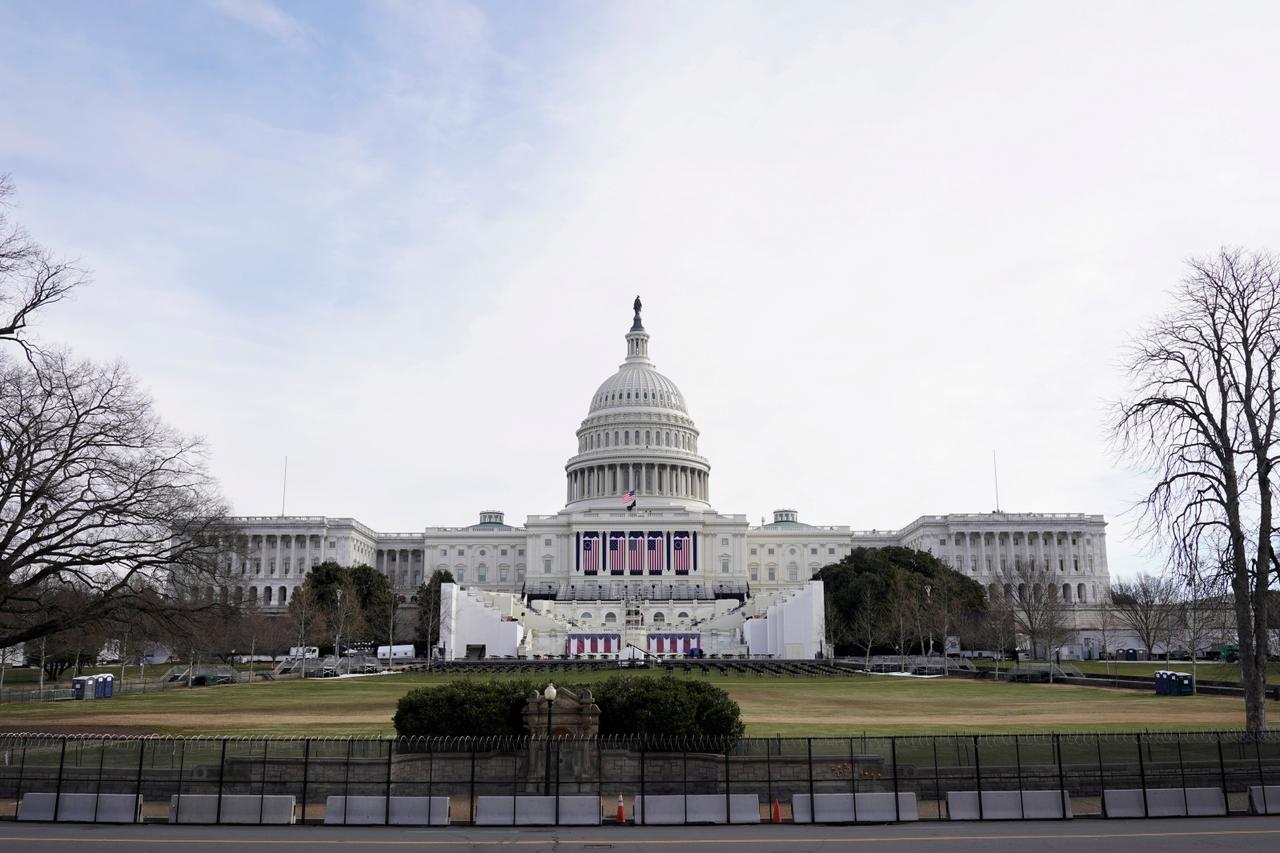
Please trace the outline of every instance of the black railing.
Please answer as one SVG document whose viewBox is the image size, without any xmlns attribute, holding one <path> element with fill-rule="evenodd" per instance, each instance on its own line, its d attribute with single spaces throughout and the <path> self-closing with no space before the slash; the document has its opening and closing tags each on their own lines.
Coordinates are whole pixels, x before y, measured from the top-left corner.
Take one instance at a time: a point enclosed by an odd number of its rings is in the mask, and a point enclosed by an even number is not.
<svg viewBox="0 0 1280 853">
<path fill-rule="evenodd" d="M 296 799 L 296 819 L 319 823 L 330 797 L 448 797 L 451 822 L 475 823 L 478 797 L 541 796 L 549 774 L 558 812 L 561 797 L 598 797 L 607 819 L 614 819 L 619 795 L 630 819 L 637 795 L 722 795 L 756 795 L 762 820 L 791 820 L 793 796 L 832 794 L 912 794 L 921 820 L 948 819 L 948 793 L 1064 791 L 1075 816 L 1102 815 L 1105 791 L 1140 791 L 1143 804 L 1152 791 L 1221 790 L 1229 812 L 1249 811 L 1249 789 L 1280 785 L 1280 734 L 1251 735 L 1237 731 L 1219 732 L 776 738 L 553 738 L 506 737 L 480 738 L 197 737 L 0 734 L 0 819 L 16 818 L 18 803 L 28 794 L 118 794 L 142 796 L 146 818 L 164 820 L 174 796 L 215 795 L 220 815 L 226 797 L 287 795 Z"/>
</svg>

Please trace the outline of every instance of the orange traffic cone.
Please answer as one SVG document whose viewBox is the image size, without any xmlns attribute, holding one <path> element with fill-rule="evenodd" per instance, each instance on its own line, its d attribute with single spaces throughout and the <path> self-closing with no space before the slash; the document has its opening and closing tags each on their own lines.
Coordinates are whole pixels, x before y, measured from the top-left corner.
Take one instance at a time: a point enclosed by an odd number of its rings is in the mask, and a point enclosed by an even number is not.
<svg viewBox="0 0 1280 853">
<path fill-rule="evenodd" d="M 616 818 L 616 823 L 620 825 L 625 825 L 626 821 L 625 808 L 623 797 L 620 791 L 617 801 Z"/>
<path fill-rule="evenodd" d="M 775 798 L 772 811 L 772 822 L 775 824 L 780 824 L 782 820 L 780 805 L 779 801 Z"/>
</svg>

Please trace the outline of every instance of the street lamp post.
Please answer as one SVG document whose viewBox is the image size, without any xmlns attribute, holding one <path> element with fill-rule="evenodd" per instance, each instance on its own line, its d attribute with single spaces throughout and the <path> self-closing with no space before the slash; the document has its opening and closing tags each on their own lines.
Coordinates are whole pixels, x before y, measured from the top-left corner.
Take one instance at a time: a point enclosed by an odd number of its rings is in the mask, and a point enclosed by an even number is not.
<svg viewBox="0 0 1280 853">
<path fill-rule="evenodd" d="M 552 715 L 553 703 L 557 694 L 557 690 L 553 683 L 549 683 L 543 692 L 543 696 L 547 703 L 547 721 L 545 755 L 544 795 L 549 796 L 551 784 L 551 748 L 552 726 Z"/>
</svg>

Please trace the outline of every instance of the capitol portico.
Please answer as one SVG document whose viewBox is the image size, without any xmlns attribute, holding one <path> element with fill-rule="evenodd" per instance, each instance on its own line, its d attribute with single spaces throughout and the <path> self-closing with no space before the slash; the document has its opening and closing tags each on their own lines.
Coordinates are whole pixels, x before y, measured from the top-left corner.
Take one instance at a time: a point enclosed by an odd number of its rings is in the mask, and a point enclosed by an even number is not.
<svg viewBox="0 0 1280 853">
<path fill-rule="evenodd" d="M 811 657 L 826 650 L 821 584 L 813 574 L 858 547 L 904 546 L 931 552 L 958 571 L 991 588 L 1024 568 L 1050 573 L 1062 601 L 1088 606 L 1109 587 L 1103 516 L 1069 513 L 994 513 L 921 516 L 898 531 L 864 531 L 803 523 L 796 509 L 777 509 L 772 522 L 751 526 L 744 515 L 719 513 L 711 506 L 710 462 L 698 452 L 699 432 L 679 388 L 653 364 L 637 298 L 622 363 L 594 392 L 576 435 L 576 453 L 565 463 L 566 505 L 554 514 L 529 516 L 522 527 L 509 524 L 500 510 L 484 510 L 474 525 L 382 534 L 349 517 L 242 517 L 233 520 L 245 536 L 225 563 L 231 581 L 220 593 L 229 599 L 255 601 L 269 608 L 284 608 L 310 568 L 324 561 L 374 565 L 407 597 L 436 570 L 449 570 L 458 585 L 445 587 L 442 640 L 445 655 L 618 654 L 631 647 L 670 655 L 696 647 L 708 653 Z"/>
</svg>

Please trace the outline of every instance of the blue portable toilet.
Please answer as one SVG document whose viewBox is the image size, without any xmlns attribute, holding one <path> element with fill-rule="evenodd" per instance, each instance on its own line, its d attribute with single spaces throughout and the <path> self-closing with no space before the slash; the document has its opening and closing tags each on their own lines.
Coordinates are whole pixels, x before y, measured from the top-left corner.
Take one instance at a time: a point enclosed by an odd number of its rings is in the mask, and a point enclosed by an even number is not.
<svg viewBox="0 0 1280 853">
<path fill-rule="evenodd" d="M 72 679 L 73 699 L 87 700 L 96 698 L 96 685 L 94 676 L 77 676 Z"/>
<path fill-rule="evenodd" d="M 114 675 L 110 674 L 105 674 L 105 698 L 112 698 L 114 691 Z"/>
<path fill-rule="evenodd" d="M 1170 695 L 1170 677 L 1172 673 L 1162 670 L 1158 670 L 1154 672 L 1155 691 L 1156 695 Z"/>
<path fill-rule="evenodd" d="M 109 698 L 112 694 L 112 686 L 113 676 L 106 674 L 100 674 L 92 676 L 94 687 L 94 698 Z"/>
</svg>

